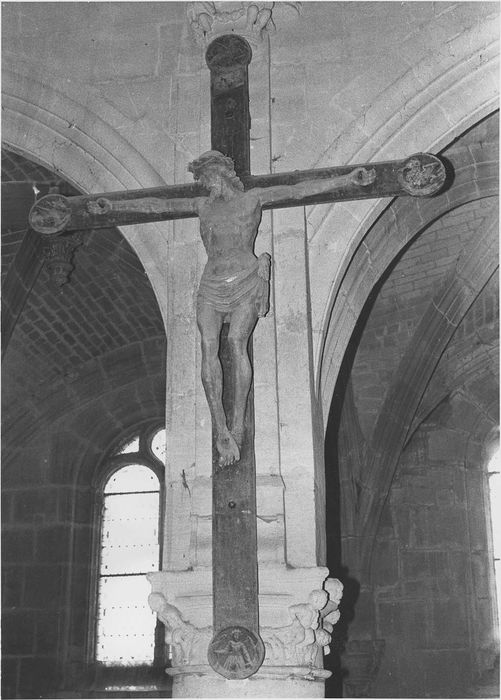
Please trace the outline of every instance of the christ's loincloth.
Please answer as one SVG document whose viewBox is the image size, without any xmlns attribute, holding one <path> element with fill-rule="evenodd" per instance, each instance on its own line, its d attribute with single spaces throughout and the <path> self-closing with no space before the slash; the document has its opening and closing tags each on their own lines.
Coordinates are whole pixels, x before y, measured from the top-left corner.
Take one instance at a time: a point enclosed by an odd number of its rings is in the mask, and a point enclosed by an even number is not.
<svg viewBox="0 0 501 700">
<path fill-rule="evenodd" d="M 264 252 L 252 267 L 229 277 L 226 275 L 222 277 L 207 274 L 206 269 L 202 276 L 198 292 L 197 305 L 206 304 L 218 311 L 227 315 L 231 314 L 234 310 L 243 304 L 254 303 L 258 317 L 265 316 L 269 309 L 269 274 L 270 258 L 268 254 Z M 225 315 L 225 322 L 230 319 Z"/>
</svg>

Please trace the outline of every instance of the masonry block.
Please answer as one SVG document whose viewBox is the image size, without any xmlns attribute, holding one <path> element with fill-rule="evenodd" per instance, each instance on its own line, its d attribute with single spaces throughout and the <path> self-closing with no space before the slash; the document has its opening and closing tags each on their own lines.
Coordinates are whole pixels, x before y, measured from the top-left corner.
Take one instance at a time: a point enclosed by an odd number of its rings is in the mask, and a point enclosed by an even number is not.
<svg viewBox="0 0 501 700">
<path fill-rule="evenodd" d="M 11 529 L 7 530 L 4 528 L 2 532 L 2 559 L 4 565 L 10 562 L 18 564 L 23 563 L 30 563 L 33 561 L 35 548 L 35 532 L 30 529 Z"/>
<path fill-rule="evenodd" d="M 442 431 L 429 434 L 428 445 L 429 458 L 432 460 L 445 460 L 449 463 L 456 461 L 461 463 L 464 459 L 464 436 L 454 431 Z"/>
<path fill-rule="evenodd" d="M 401 553 L 402 575 L 403 578 L 409 580 L 421 580 L 427 577 L 429 565 L 428 560 L 428 552 L 417 550 L 403 549 Z"/>
<path fill-rule="evenodd" d="M 493 573 L 493 565 L 492 560 L 487 551 L 482 552 L 474 552 L 471 557 L 470 564 L 473 576 L 473 584 L 476 596 L 479 597 L 490 597 L 490 583 Z"/>
<path fill-rule="evenodd" d="M 23 598 L 25 575 L 25 567 L 13 565 L 3 564 L 1 568 L 2 588 L 2 608 L 17 608 L 21 606 Z"/>
<path fill-rule="evenodd" d="M 58 685 L 57 663 L 54 657 L 48 656 L 46 657 L 39 657 L 25 658 L 21 659 L 20 668 L 20 680 L 19 682 L 21 697 L 42 698 L 54 698 Z"/>
<path fill-rule="evenodd" d="M 35 654 L 42 656 L 49 654 L 55 654 L 58 646 L 59 622 L 57 614 L 53 611 L 37 611 L 34 616 L 35 624 Z"/>
<path fill-rule="evenodd" d="M 60 565 L 55 564 L 51 565 L 40 565 L 32 566 L 26 569 L 26 578 L 23 605 L 27 608 L 47 608 L 51 609 L 60 604 L 60 597 L 63 591 L 63 569 Z"/>
<path fill-rule="evenodd" d="M 3 699 L 19 697 L 17 694 L 18 690 L 18 681 L 19 659 L 11 657 L 5 656 L 5 650 L 1 662 L 1 695 Z"/>
<path fill-rule="evenodd" d="M 470 650 L 435 650 L 422 652 L 422 667 L 426 685 L 426 696 L 433 692 L 433 697 L 461 698 L 465 696 L 465 689 L 470 686 L 472 679 L 472 658 Z"/>
<path fill-rule="evenodd" d="M 373 685 L 372 692 L 373 697 L 390 698 L 394 693 L 397 682 L 399 697 L 425 697 L 425 688 L 419 651 L 409 646 L 407 639 L 399 638 L 386 638 L 384 653 L 380 670 Z"/>
<path fill-rule="evenodd" d="M 2 523 L 9 523 L 12 517 L 13 509 L 12 503 L 13 499 L 13 494 L 8 491 L 2 491 L 1 498 L 1 513 Z"/>
<path fill-rule="evenodd" d="M 89 559 L 75 563 L 67 573 L 63 572 L 63 575 L 71 575 L 71 585 L 72 605 L 80 605 L 84 606 L 88 605 L 90 586 L 91 570 L 89 564 L 92 564 L 91 560 Z"/>
<path fill-rule="evenodd" d="M 69 553 L 69 549 L 70 531 L 68 527 L 60 525 L 51 527 L 38 529 L 36 540 L 36 558 L 38 562 L 55 563 L 64 563 L 68 561 Z"/>
<path fill-rule="evenodd" d="M 2 646 L 4 655 L 28 655 L 33 653 L 34 639 L 34 621 L 32 611 L 15 610 L 3 611 L 2 618 Z"/>
<path fill-rule="evenodd" d="M 35 521 L 39 523 L 54 521 L 57 519 L 57 492 L 55 488 L 48 487 L 43 489 L 31 490 L 23 489 L 14 494 L 14 517 L 16 522 L 20 523 L 24 522 L 29 523 Z"/>
<path fill-rule="evenodd" d="M 407 643 L 412 649 L 426 647 L 427 631 L 427 601 L 424 600 L 420 601 L 398 600 L 394 602 L 382 602 L 377 605 L 378 633 L 384 639 L 390 638 L 397 639 L 401 638 L 404 630 L 407 639 Z"/>
<path fill-rule="evenodd" d="M 85 658 L 85 652 L 81 650 L 81 648 L 85 649 L 88 632 L 88 602 L 83 606 L 72 606 L 71 613 L 67 614 L 67 619 L 71 619 L 69 643 L 72 647 L 73 653 L 79 656 L 78 651 L 80 651 L 80 658 Z"/>
<path fill-rule="evenodd" d="M 281 477 L 274 475 L 258 475 L 257 479 L 256 488 L 257 511 L 260 516 L 270 516 L 282 514 L 284 509 L 283 495 L 284 491 L 284 485 Z"/>
<path fill-rule="evenodd" d="M 451 649 L 464 647 L 469 634 L 464 598 L 455 598 L 444 601 L 433 601 L 431 604 L 432 617 L 430 631 L 431 632 L 430 643 L 430 648 L 446 648 Z"/>
<path fill-rule="evenodd" d="M 427 556 L 429 564 L 428 572 L 430 587 L 430 592 L 438 596 L 444 596 L 448 597 L 452 595 L 460 597 L 464 597 L 467 593 L 468 589 L 469 567 L 470 566 L 466 552 L 447 550 L 443 552 L 435 551 L 430 551 Z"/>
<path fill-rule="evenodd" d="M 466 513 L 458 507 L 449 507 L 440 509 L 432 508 L 420 509 L 415 511 L 411 529 L 412 543 L 417 547 L 438 547 L 444 545 L 464 547 L 467 534 Z"/>
<path fill-rule="evenodd" d="M 259 564 L 285 564 L 285 548 L 284 525 L 284 520 L 283 516 L 275 516 L 270 518 L 257 517 L 258 560 Z"/>
<path fill-rule="evenodd" d="M 75 526 L 73 536 L 73 542 L 74 556 L 73 563 L 76 565 L 82 565 L 86 566 L 91 560 L 93 530 L 92 523 L 89 525 L 83 525 Z"/>
<path fill-rule="evenodd" d="M 399 580 L 398 553 L 399 546 L 396 540 L 379 541 L 376 546 L 374 554 L 373 565 L 375 584 L 383 587 L 395 585 Z"/>
</svg>

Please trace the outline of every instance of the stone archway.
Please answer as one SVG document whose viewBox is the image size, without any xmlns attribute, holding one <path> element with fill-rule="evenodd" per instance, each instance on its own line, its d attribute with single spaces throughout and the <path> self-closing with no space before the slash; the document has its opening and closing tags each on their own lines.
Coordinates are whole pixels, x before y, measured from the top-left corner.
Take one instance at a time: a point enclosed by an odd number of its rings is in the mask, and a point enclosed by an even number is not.
<svg viewBox="0 0 501 700">
<path fill-rule="evenodd" d="M 441 152 L 464 132 L 497 109 L 498 90 L 498 37 L 497 20 L 489 19 L 483 25 L 458 36 L 450 42 L 451 52 L 436 59 L 425 58 L 404 74 L 401 79 L 380 94 L 374 104 L 337 137 L 315 165 L 325 165 L 332 160 L 353 163 L 399 158 L 416 151 Z M 374 202 L 350 202 L 349 206 L 337 205 L 328 209 L 312 208 L 308 213 L 311 280 L 313 327 L 322 330 L 314 336 L 315 346 L 316 386 L 326 424 L 332 393 L 342 358 L 362 306 L 349 297 L 345 280 L 359 246 L 365 246 L 364 236 L 387 208 L 387 201 Z M 477 60 L 479 51 L 483 60 Z"/>
<path fill-rule="evenodd" d="M 70 86 L 66 92 L 31 77 L 28 66 L 21 64 L 23 71 L 5 70 L 2 82 L 3 103 L 2 140 L 7 146 L 57 173 L 80 190 L 87 193 L 158 186 L 164 184 L 160 175 L 141 154 L 113 125 L 116 115 L 111 107 L 92 95 L 76 93 Z M 167 312 L 165 270 L 167 253 L 165 228 L 154 224 L 124 227 L 122 233 L 135 251 L 148 275 L 165 322 Z"/>
<path fill-rule="evenodd" d="M 498 194 L 497 162 L 492 162 L 491 154 L 480 151 L 468 157 L 455 168 L 454 185 L 451 190 L 430 200 L 398 199 L 387 208 L 352 253 L 350 261 L 337 284 L 334 303 L 325 335 L 322 360 L 320 368 L 318 389 L 325 420 L 329 412 L 330 403 L 343 355 L 360 313 L 372 289 L 387 267 L 418 231 L 436 218 L 466 202 Z M 359 235 L 364 229 L 364 225 L 360 224 Z M 476 185 L 472 188 L 471 183 L 476 177 Z"/>
</svg>

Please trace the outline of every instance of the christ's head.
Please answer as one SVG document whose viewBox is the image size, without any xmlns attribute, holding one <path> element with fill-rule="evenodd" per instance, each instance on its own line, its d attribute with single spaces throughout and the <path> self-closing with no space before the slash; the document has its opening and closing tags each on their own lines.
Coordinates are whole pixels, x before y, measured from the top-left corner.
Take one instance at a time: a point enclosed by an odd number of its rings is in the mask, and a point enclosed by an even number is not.
<svg viewBox="0 0 501 700">
<path fill-rule="evenodd" d="M 212 197 L 218 197 L 223 195 L 223 191 L 227 186 L 233 190 L 243 191 L 243 184 L 235 173 L 233 160 L 219 152 L 213 150 L 205 153 L 189 164 L 188 169 L 193 175 L 195 180 L 199 180 L 202 185 L 211 192 Z"/>
</svg>

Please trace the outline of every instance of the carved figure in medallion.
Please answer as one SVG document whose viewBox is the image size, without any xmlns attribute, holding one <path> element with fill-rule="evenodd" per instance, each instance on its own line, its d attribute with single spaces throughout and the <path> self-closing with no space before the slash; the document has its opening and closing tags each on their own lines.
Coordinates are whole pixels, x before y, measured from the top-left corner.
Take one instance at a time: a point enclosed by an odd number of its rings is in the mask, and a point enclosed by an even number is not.
<svg viewBox="0 0 501 700">
<path fill-rule="evenodd" d="M 249 630 L 239 625 L 221 629 L 211 642 L 208 652 L 210 665 L 219 673 L 229 679 L 244 679 L 253 674 L 261 665 L 264 655 L 264 647 L 261 640 Z"/>
<path fill-rule="evenodd" d="M 427 154 L 422 154 L 421 159 L 414 157 L 409 158 L 397 173 L 397 178 L 403 189 L 412 195 L 423 195 L 434 194 L 437 189 L 437 183 L 443 181 L 443 165 L 435 159 L 430 158 Z"/>
<path fill-rule="evenodd" d="M 44 235 L 50 236 L 63 230 L 65 226 L 71 217 L 71 210 L 68 204 L 67 198 L 62 195 L 55 193 L 51 193 L 35 203 L 30 212 L 29 219 L 30 225 L 36 230 Z"/>
</svg>

